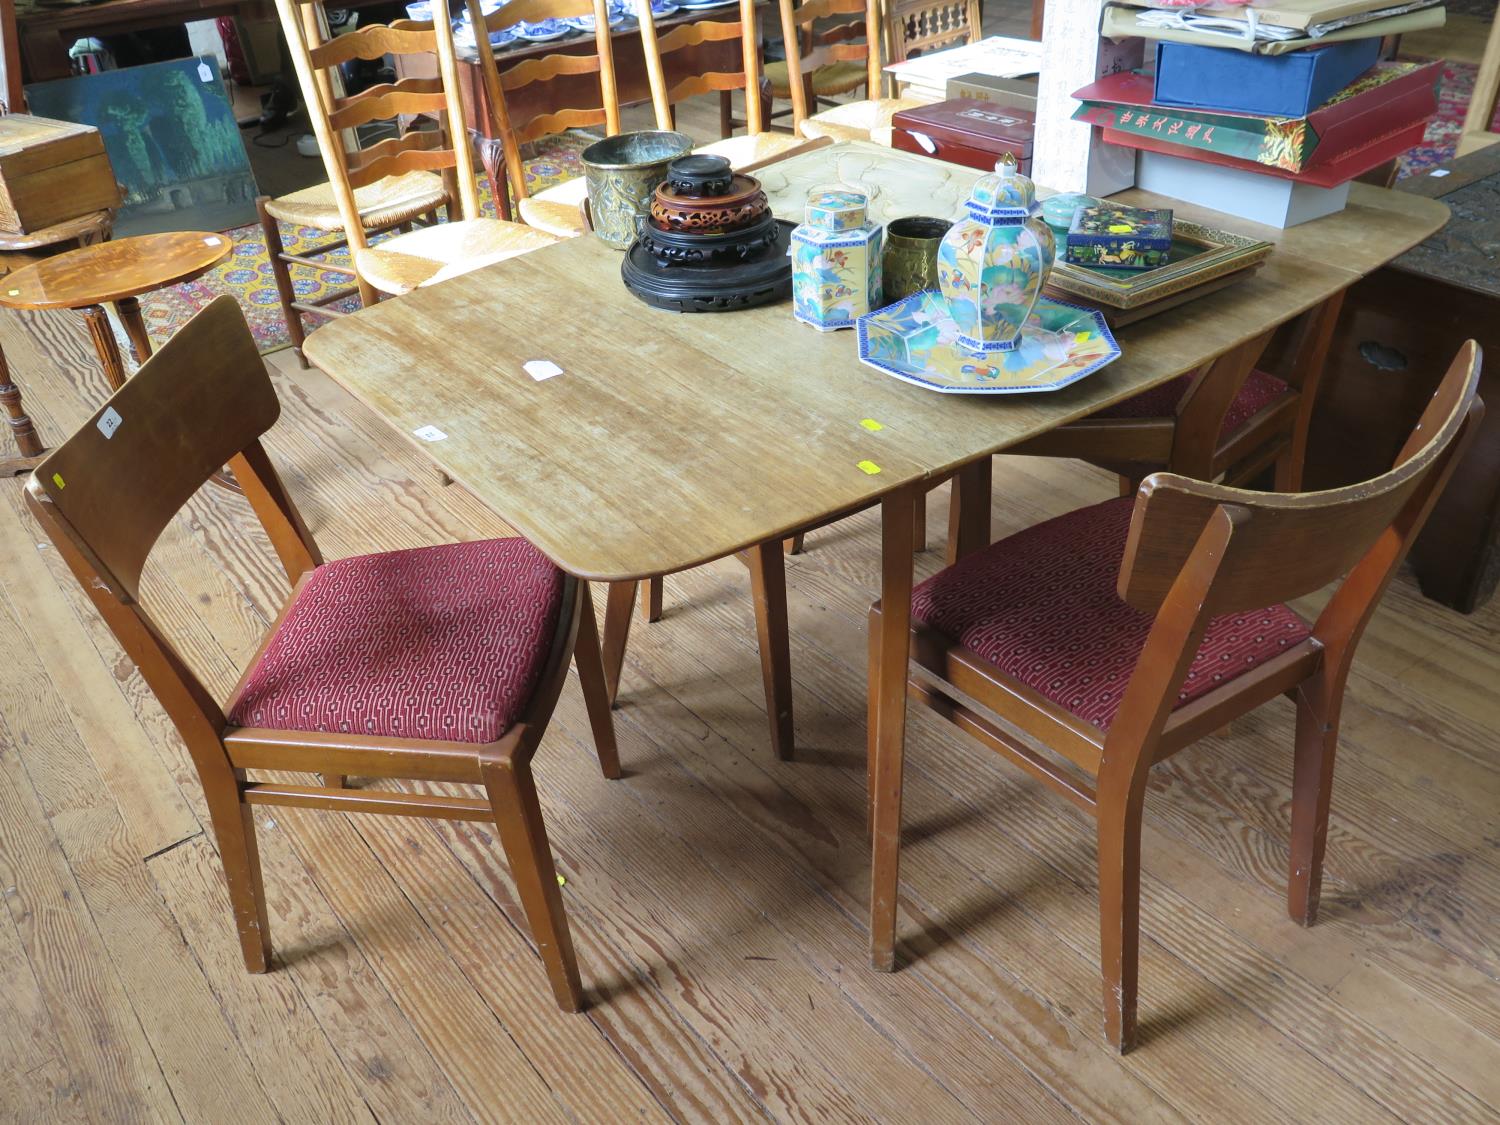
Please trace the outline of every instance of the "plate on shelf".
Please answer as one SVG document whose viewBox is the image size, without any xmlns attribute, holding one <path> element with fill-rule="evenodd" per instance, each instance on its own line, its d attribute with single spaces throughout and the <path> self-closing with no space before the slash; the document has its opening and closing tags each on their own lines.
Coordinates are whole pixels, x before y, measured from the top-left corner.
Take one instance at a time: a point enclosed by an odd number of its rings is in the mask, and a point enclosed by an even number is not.
<svg viewBox="0 0 1500 1125">
<path fill-rule="evenodd" d="M 676 6 L 684 10 L 694 11 L 712 9 L 736 4 L 739 0 L 697 0 L 697 2 L 679 2 Z"/>
<path fill-rule="evenodd" d="M 1114 309 L 1133 310 L 1181 294 L 1199 295 L 1192 291 L 1231 274 L 1239 274 L 1263 262 L 1272 252 L 1273 244 L 1179 219 L 1173 224 L 1173 243 L 1168 263 L 1150 270 L 1126 271 L 1081 266 L 1058 259 L 1048 277 L 1047 285 L 1050 292 Z M 1164 302 L 1156 308 L 1172 307 Z"/>
<path fill-rule="evenodd" d="M 857 319 L 858 355 L 864 363 L 915 385 L 948 394 L 1000 395 L 1052 391 L 1078 381 L 1116 360 L 1122 353 L 1100 312 L 1042 296 L 1022 330 L 1020 346 L 1010 352 L 976 356 L 957 347 L 958 331 L 939 292 L 927 290 Z"/>
<path fill-rule="evenodd" d="M 577 31 L 590 32 L 594 31 L 596 20 L 593 15 L 584 15 L 563 19 L 567 26 Z M 630 14 L 623 6 L 612 3 L 608 6 L 609 27 L 616 28 L 622 26 Z"/>
<path fill-rule="evenodd" d="M 565 21 L 558 19 L 549 19 L 535 22 L 520 22 L 508 28 L 515 37 L 531 42 L 547 42 L 563 37 L 572 30 Z"/>
</svg>

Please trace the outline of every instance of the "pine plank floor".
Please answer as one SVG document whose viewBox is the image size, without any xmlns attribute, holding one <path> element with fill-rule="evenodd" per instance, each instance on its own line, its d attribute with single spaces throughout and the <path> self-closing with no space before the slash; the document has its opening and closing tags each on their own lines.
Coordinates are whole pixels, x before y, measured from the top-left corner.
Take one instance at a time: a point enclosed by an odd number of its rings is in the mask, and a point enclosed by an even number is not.
<svg viewBox="0 0 1500 1125">
<path fill-rule="evenodd" d="M 573 1017 L 554 1009 L 496 842 L 479 826 L 281 809 L 258 812 L 278 968 L 257 978 L 242 971 L 204 806 L 183 747 L 139 678 L 23 511 L 20 480 L 0 480 L 0 1120 L 25 1121 L 1067 1121 L 1480 1121 L 1500 1115 L 1500 699 L 1499 605 L 1466 619 L 1422 600 L 1404 575 L 1373 622 L 1350 684 L 1321 924 L 1306 931 L 1282 909 L 1290 775 L 1291 705 L 1274 703 L 1158 769 L 1146 812 L 1141 1049 L 1122 1061 L 1102 1044 L 1090 824 L 938 721 L 912 716 L 900 931 L 903 971 L 887 977 L 866 968 L 863 758 L 864 611 L 878 583 L 877 526 L 868 513 L 816 534 L 788 567 L 799 759 L 779 764 L 769 752 L 746 576 L 732 560 L 669 579 L 665 619 L 634 630 L 617 719 L 626 779 L 599 777 L 575 680 L 570 680 L 538 759 L 539 784 L 592 1008 Z M 507 528 L 334 385 L 281 352 L 270 363 L 285 413 L 268 442 L 328 557 L 505 533 Z M 282 597 L 284 581 L 243 502 L 208 489 L 167 530 L 148 570 L 145 601 L 209 685 L 226 692 Z M 45 439 L 71 431 L 104 396 L 105 384 L 81 324 L 69 315 L 2 313 L 0 342 Z M 998 535 L 1113 493 L 1113 481 L 1076 463 L 1009 459 L 996 463 L 994 526 Z M 934 544 L 944 524 L 942 491 L 931 497 Z M 917 558 L 919 577 L 940 566 L 936 548 Z"/>
</svg>

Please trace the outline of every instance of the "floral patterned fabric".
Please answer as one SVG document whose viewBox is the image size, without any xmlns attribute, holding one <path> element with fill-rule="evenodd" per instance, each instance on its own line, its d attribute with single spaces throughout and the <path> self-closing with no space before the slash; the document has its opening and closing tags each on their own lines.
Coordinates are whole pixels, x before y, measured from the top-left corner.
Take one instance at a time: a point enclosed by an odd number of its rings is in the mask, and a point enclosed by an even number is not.
<svg viewBox="0 0 1500 1125">
<path fill-rule="evenodd" d="M 1123 497 L 1071 512 L 994 543 L 919 585 L 913 594 L 913 617 L 1085 721 L 1106 730 L 1115 716 L 1154 619 L 1128 606 L 1115 592 L 1134 500 Z M 1277 604 L 1263 609 L 1214 618 L 1177 697 L 1178 707 L 1230 681 L 1309 637 L 1309 627 L 1288 606 Z"/>
<path fill-rule="evenodd" d="M 256 665 L 228 719 L 236 725 L 308 732 L 344 732 L 393 737 L 486 743 L 495 741 L 515 722 L 529 702 L 548 655 L 561 608 L 563 574 L 525 539 L 509 538 L 366 555 L 324 564 L 311 575 Z"/>
<path fill-rule="evenodd" d="M 1227 411 L 1221 425 L 1220 438 L 1226 438 L 1291 389 L 1284 381 L 1256 368 L 1251 372 Z M 1181 399 L 1190 387 L 1193 376 L 1184 375 L 1096 412 L 1094 417 L 1111 418 L 1133 418 L 1166 417 L 1173 415 Z"/>
</svg>

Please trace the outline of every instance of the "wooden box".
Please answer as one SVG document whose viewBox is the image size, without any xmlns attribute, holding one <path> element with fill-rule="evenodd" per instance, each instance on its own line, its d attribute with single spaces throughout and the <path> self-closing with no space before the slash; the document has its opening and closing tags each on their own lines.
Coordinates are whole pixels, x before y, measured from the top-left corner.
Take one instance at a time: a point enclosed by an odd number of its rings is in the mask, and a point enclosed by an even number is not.
<svg viewBox="0 0 1500 1125">
<path fill-rule="evenodd" d="M 63 221 L 108 208 L 117 208 L 120 202 L 118 186 L 99 131 L 90 126 L 20 114 L 0 116 L 0 231 L 29 234 Z"/>
<path fill-rule="evenodd" d="M 1030 174 L 1035 115 L 1029 111 L 1002 106 L 970 98 L 961 98 L 901 111 L 892 118 L 892 147 L 991 172 L 1001 156 L 1008 153 L 1014 157 L 1021 174 Z"/>
</svg>

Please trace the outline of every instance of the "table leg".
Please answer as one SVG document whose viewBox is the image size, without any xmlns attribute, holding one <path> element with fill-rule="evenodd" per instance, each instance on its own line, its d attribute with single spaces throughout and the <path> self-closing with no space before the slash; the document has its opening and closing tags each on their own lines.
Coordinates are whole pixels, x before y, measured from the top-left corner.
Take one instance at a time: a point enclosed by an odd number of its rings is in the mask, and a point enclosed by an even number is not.
<svg viewBox="0 0 1500 1125">
<path fill-rule="evenodd" d="M 751 548 L 748 555 L 764 689 L 773 748 L 779 760 L 791 760 L 794 752 L 794 730 L 784 553 L 781 540 L 762 542 Z"/>
<path fill-rule="evenodd" d="M 732 100 L 731 91 L 723 90 L 719 92 L 720 108 L 720 116 L 721 138 L 728 138 L 732 135 L 734 126 L 732 111 Z"/>
<path fill-rule="evenodd" d="M 23 411 L 20 388 L 12 382 L 4 354 L 0 351 L 0 403 L 6 408 L 10 428 L 19 456 L 12 458 L 0 459 L 0 475 L 16 475 L 30 471 L 41 458 L 45 450 L 30 419 Z"/>
<path fill-rule="evenodd" d="M 114 305 L 131 344 L 134 361 L 138 366 L 152 356 L 153 350 L 137 298 L 132 296 L 123 298 Z"/>
<path fill-rule="evenodd" d="M 946 563 L 951 566 L 967 555 L 988 545 L 990 541 L 992 458 L 985 457 L 962 468 L 952 477 Z"/>
<path fill-rule="evenodd" d="M 119 389 L 125 381 L 126 373 L 114 333 L 104 308 L 98 304 L 85 307 L 81 310 L 111 391 Z"/>
<path fill-rule="evenodd" d="M 868 793 L 870 802 L 872 869 L 870 908 L 870 958 L 875 970 L 889 972 L 895 968 L 895 922 L 897 901 L 907 676 L 909 664 L 915 505 L 924 496 L 920 481 L 882 499 L 882 585 L 878 635 L 870 636 L 868 748 Z"/>
<path fill-rule="evenodd" d="M 602 652 L 608 698 L 612 705 L 616 700 L 636 594 L 636 581 L 625 580 L 610 583 L 606 604 Z"/>
</svg>

